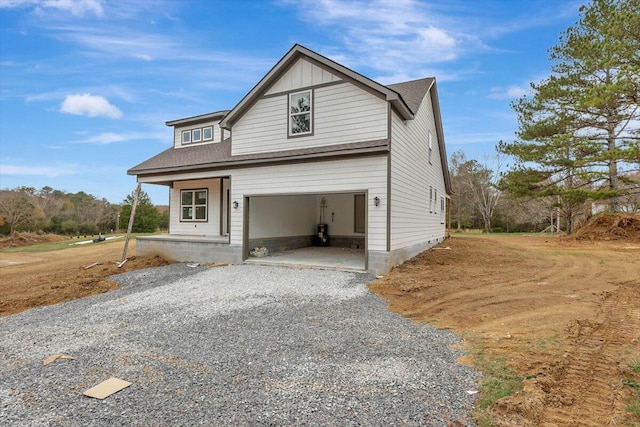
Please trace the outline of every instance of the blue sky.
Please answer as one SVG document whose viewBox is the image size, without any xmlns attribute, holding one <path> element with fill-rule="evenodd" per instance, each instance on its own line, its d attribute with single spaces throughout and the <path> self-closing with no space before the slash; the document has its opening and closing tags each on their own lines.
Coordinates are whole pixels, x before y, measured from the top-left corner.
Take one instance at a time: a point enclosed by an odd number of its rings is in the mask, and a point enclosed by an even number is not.
<svg viewBox="0 0 640 427">
<path fill-rule="evenodd" d="M 434 75 L 437 79 L 448 155 L 461 149 L 468 157 L 480 160 L 492 155 L 498 140 L 513 140 L 518 123 L 509 103 L 528 92 L 529 82 L 538 82 L 551 73 L 547 50 L 557 43 L 560 33 L 578 20 L 581 0 L 387 0 L 383 1 L 301 0 L 245 1 L 181 0 L 0 0 L 0 188 L 48 186 L 73 193 L 82 191 L 118 204 L 135 189 L 135 177 L 126 175 L 126 170 L 171 146 L 172 134 L 165 121 L 232 108 L 296 42 L 386 85 Z M 154 204 L 168 204 L 167 187 L 143 185 Z"/>
</svg>

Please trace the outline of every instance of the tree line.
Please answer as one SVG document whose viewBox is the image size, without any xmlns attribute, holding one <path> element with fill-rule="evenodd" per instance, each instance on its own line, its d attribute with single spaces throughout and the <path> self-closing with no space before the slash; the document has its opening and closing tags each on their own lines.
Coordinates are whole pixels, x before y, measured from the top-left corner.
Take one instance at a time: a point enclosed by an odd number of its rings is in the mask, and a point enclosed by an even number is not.
<svg viewBox="0 0 640 427">
<path fill-rule="evenodd" d="M 514 142 L 498 142 L 496 159 L 510 159 L 514 165 L 507 170 L 494 170 L 474 160 L 467 160 L 462 153 L 456 153 L 451 160 L 454 188 L 457 192 L 453 199 L 454 221 L 459 225 L 479 221 L 485 231 L 511 224 L 528 227 L 546 223 L 553 225 L 550 212 L 556 212 L 566 232 L 573 233 L 576 225 L 590 215 L 589 203 L 598 201 L 607 205 L 609 211 L 639 213 L 640 202 L 640 0 L 593 0 L 590 4 L 581 7 L 579 20 L 560 35 L 559 43 L 550 49 L 551 75 L 540 82 L 531 84 L 531 92 L 512 104 L 520 125 Z"/>
<path fill-rule="evenodd" d="M 87 235 L 104 234 L 127 228 L 133 200 L 133 194 L 128 195 L 121 204 L 114 204 L 105 199 L 100 199 L 84 192 L 70 193 L 46 186 L 39 189 L 24 186 L 13 189 L 0 189 L 0 234 L 13 235 L 18 232 L 41 232 L 68 235 Z M 168 213 L 165 209 L 162 213 L 153 203 L 145 192 L 141 190 L 132 231 L 137 232 L 153 232 L 160 228 L 168 228 Z"/>
</svg>

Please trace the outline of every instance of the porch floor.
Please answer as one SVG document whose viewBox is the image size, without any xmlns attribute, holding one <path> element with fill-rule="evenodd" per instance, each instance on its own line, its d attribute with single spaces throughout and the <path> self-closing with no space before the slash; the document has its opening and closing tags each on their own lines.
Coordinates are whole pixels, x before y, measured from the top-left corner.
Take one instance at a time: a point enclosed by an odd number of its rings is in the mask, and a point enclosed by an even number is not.
<svg viewBox="0 0 640 427">
<path fill-rule="evenodd" d="M 290 266 L 309 267 L 361 272 L 365 271 L 365 253 L 363 249 L 355 249 L 335 247 L 306 247 L 282 252 L 271 253 L 266 257 L 249 257 L 244 263 Z"/>
</svg>

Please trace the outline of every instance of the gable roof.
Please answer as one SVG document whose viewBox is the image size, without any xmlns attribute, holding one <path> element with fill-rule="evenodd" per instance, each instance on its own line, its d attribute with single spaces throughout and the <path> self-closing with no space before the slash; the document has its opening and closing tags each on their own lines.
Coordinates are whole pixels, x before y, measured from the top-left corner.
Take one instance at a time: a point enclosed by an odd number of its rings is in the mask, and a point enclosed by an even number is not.
<svg viewBox="0 0 640 427">
<path fill-rule="evenodd" d="M 414 113 L 397 91 L 374 81 L 352 70 L 296 43 L 289 51 L 251 90 L 229 113 L 221 122 L 221 127 L 228 129 L 264 94 L 287 70 L 299 58 L 304 57 L 319 67 L 327 69 L 344 79 L 364 88 L 374 92 L 390 103 L 404 120 L 413 119 Z"/>
</svg>

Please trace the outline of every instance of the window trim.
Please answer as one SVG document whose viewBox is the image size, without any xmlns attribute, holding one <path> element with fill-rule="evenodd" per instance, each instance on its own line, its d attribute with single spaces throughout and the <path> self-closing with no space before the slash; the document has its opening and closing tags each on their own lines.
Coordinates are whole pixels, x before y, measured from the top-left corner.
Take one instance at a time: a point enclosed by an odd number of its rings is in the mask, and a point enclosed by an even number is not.
<svg viewBox="0 0 640 427">
<path fill-rule="evenodd" d="M 192 138 L 191 139 L 192 143 L 202 142 L 202 128 L 195 128 L 191 130 L 192 134 Z M 198 133 L 198 137 L 196 140 L 196 131 Z"/>
<path fill-rule="evenodd" d="M 180 189 L 180 222 L 208 222 L 209 202 L 208 192 L 208 188 L 199 188 L 195 189 Z M 204 204 L 196 204 L 195 202 L 196 200 L 195 193 L 205 191 L 205 199 L 206 199 Z M 204 206 L 205 210 L 205 219 L 199 219 L 195 218 L 196 208 Z M 186 192 L 192 193 L 192 204 L 188 205 L 183 205 L 183 193 L 188 193 Z M 183 216 L 184 208 L 186 207 L 191 207 L 193 210 L 193 218 L 189 219 L 185 219 Z"/>
<path fill-rule="evenodd" d="M 213 127 L 211 126 L 207 126 L 202 128 L 202 141 L 209 141 L 213 140 Z M 210 135 L 207 139 L 207 137 L 205 137 L 205 131 L 209 130 Z"/>
<path fill-rule="evenodd" d="M 308 136 L 312 136 L 314 133 L 314 92 L 312 88 L 307 89 L 289 93 L 287 99 L 287 134 L 288 138 L 294 138 Z M 292 133 L 292 116 L 297 115 L 307 114 L 307 112 L 295 113 L 291 113 L 291 101 L 293 96 L 303 94 L 305 93 L 309 93 L 309 103 L 310 105 L 308 113 L 310 117 L 309 118 L 309 131 L 296 133 Z"/>
<path fill-rule="evenodd" d="M 191 131 L 190 129 L 188 130 L 182 130 L 181 133 L 181 143 L 184 144 L 189 144 L 192 142 L 191 137 Z M 188 134 L 188 138 L 186 140 L 185 136 L 187 136 Z"/>
<path fill-rule="evenodd" d="M 432 133 L 430 129 L 428 132 L 428 160 L 429 164 L 432 164 L 433 144 L 432 143 Z"/>
</svg>

